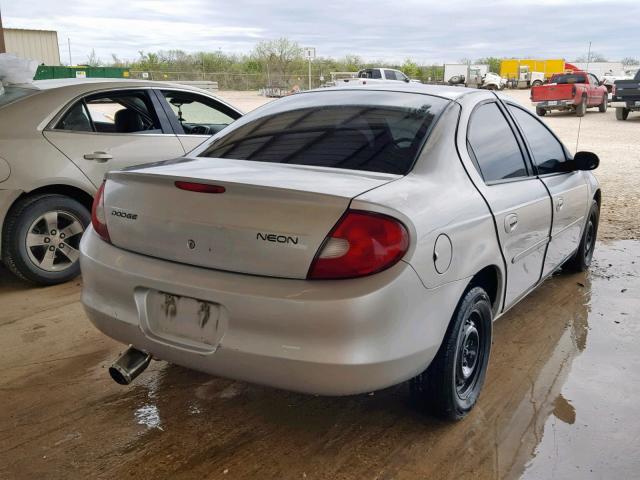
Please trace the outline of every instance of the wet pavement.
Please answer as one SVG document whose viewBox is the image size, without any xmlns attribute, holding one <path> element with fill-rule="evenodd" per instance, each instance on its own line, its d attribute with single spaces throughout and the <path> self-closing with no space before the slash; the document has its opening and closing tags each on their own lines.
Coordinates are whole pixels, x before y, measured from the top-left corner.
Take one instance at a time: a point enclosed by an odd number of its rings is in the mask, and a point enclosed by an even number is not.
<svg viewBox="0 0 640 480">
<path fill-rule="evenodd" d="M 306 396 L 209 376 L 157 361 L 130 387 L 118 386 L 108 378 L 107 367 L 123 347 L 98 333 L 85 317 L 79 302 L 80 281 L 43 289 L 28 288 L 0 269 L 0 479 L 61 478 L 274 478 L 281 479 L 346 478 L 409 479 L 423 478 L 628 479 L 640 477 L 640 241 L 626 240 L 599 244 L 590 274 L 556 274 L 495 324 L 495 337 L 488 376 L 479 404 L 469 417 L 455 424 L 434 420 L 409 404 L 406 384 L 368 395 L 337 398 Z"/>
</svg>

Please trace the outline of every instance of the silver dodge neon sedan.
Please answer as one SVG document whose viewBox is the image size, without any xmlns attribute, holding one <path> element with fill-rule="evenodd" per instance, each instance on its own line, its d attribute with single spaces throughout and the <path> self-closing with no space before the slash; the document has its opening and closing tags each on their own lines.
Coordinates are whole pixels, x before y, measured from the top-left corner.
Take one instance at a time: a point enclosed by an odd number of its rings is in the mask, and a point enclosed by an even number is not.
<svg viewBox="0 0 640 480">
<path fill-rule="evenodd" d="M 127 385 L 155 358 L 208 373 L 308 393 L 330 395 L 354 394 L 384 388 L 410 379 L 410 392 L 434 413 L 450 419 L 462 418 L 476 403 L 484 380 L 491 346 L 492 323 L 560 267 L 583 271 L 590 265 L 597 231 L 601 193 L 591 170 L 598 166 L 598 156 L 585 151 L 572 156 L 554 134 L 528 110 L 493 92 L 450 87 L 388 85 L 316 90 L 275 101 L 246 115 L 184 158 L 108 173 L 95 199 L 91 226 L 80 242 L 84 305 L 91 322 L 106 335 L 131 346 L 109 369 L 115 381 Z"/>
</svg>

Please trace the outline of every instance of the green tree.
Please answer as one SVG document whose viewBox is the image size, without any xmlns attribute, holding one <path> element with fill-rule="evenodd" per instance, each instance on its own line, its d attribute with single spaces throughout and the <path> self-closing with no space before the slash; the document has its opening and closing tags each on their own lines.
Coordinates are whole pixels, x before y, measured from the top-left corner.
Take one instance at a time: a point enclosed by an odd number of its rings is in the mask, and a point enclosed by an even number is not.
<svg viewBox="0 0 640 480">
<path fill-rule="evenodd" d="M 419 66 L 415 62 L 408 58 L 404 62 L 400 68 L 400 70 L 404 72 L 408 77 L 413 78 L 417 78 L 421 76 L 421 70 Z"/>
<path fill-rule="evenodd" d="M 283 37 L 278 39 L 262 41 L 257 44 L 253 52 L 253 56 L 265 66 L 270 75 L 280 75 L 280 83 L 286 82 L 286 76 L 291 73 L 292 64 L 296 62 L 303 63 L 302 50 L 298 43 Z"/>
</svg>

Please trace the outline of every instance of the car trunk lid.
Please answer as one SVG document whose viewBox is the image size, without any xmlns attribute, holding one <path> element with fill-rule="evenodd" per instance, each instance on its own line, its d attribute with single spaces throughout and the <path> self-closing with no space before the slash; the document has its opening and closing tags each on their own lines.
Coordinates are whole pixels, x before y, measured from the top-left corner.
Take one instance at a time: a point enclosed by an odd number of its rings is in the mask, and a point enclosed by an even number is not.
<svg viewBox="0 0 640 480">
<path fill-rule="evenodd" d="M 106 220 L 112 243 L 120 248 L 172 261 L 209 268 L 251 274 L 292 278 L 306 278 L 309 267 L 326 236 L 347 209 L 353 197 L 396 179 L 397 175 L 283 164 L 208 158 L 165 162 L 152 167 L 109 173 L 105 191 Z M 221 193 L 205 193 L 177 188 L 176 181 L 216 186 Z"/>
</svg>

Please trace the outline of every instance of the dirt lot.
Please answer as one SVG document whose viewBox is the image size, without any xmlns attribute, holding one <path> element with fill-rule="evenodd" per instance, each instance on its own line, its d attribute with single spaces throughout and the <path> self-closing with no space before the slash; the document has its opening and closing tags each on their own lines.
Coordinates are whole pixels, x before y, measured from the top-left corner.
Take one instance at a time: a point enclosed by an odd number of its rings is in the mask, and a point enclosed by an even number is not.
<svg viewBox="0 0 640 480">
<path fill-rule="evenodd" d="M 597 174 L 604 191 L 601 238 L 590 274 L 557 274 L 496 323 L 494 344 L 487 382 L 477 408 L 463 421 L 452 425 L 425 416 L 407 402 L 406 384 L 372 394 L 341 398 L 306 396 L 208 376 L 156 361 L 132 386 L 122 387 L 110 381 L 106 369 L 123 347 L 98 333 L 86 319 L 79 301 L 80 281 L 49 288 L 34 288 L 17 281 L 0 267 L 0 479 L 60 478 L 265 478 L 304 479 L 347 478 L 409 479 L 512 478 L 543 479 L 638 478 L 640 442 L 640 280 L 640 220 L 638 214 L 640 177 L 640 115 L 617 123 L 612 110 L 605 114 L 589 113 L 583 118 L 580 148 L 598 152 L 602 162 Z M 578 120 L 569 114 L 554 114 L 546 119 L 572 149 L 575 145 Z M 265 100 L 253 94 L 230 92 L 223 94 L 246 111 Z M 526 103 L 528 91 L 512 95 Z"/>
</svg>

